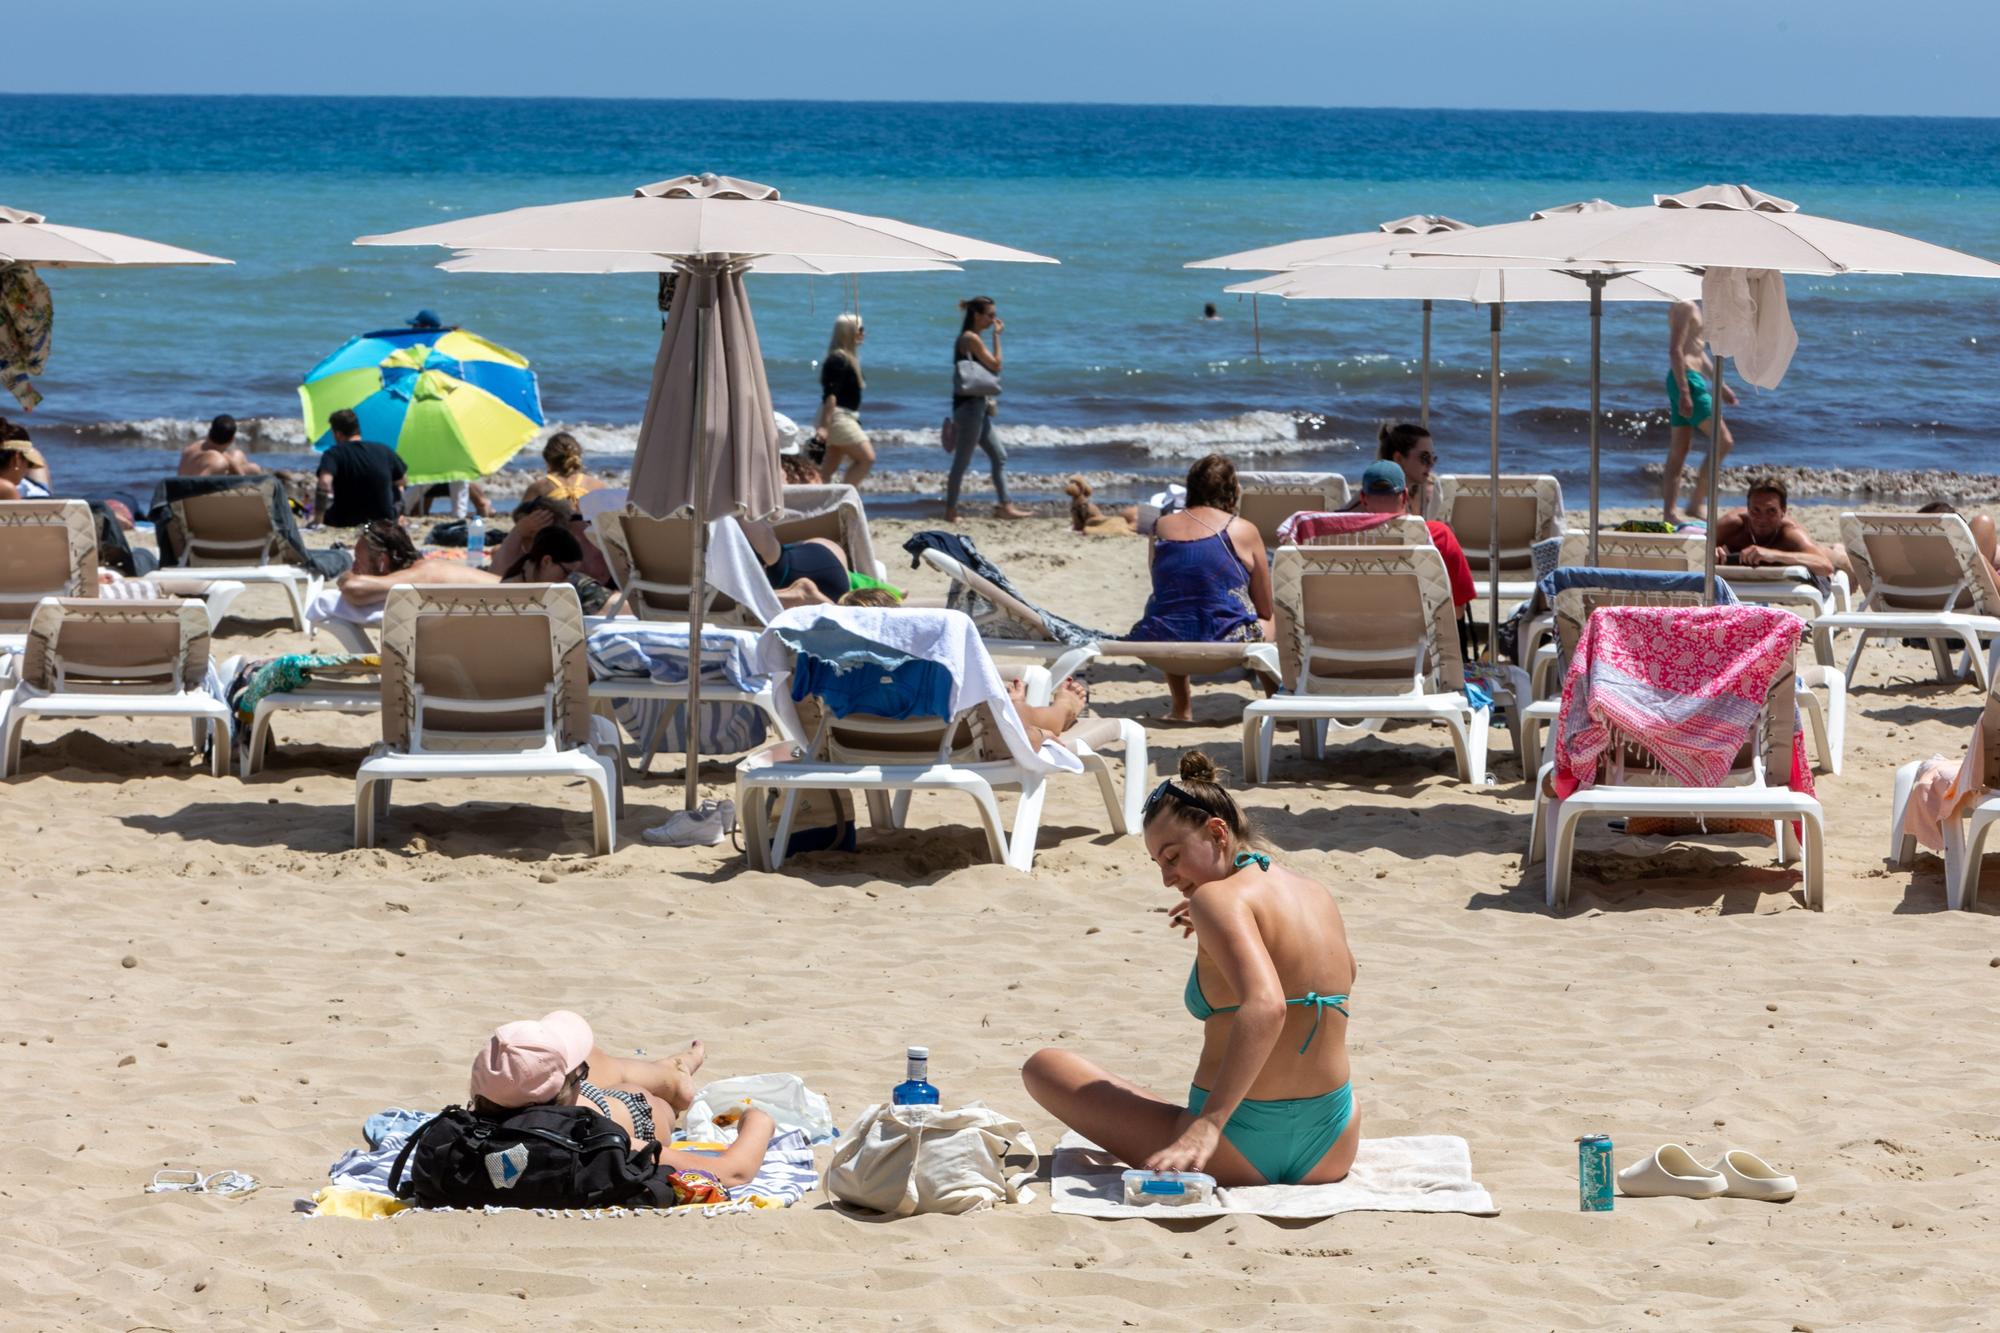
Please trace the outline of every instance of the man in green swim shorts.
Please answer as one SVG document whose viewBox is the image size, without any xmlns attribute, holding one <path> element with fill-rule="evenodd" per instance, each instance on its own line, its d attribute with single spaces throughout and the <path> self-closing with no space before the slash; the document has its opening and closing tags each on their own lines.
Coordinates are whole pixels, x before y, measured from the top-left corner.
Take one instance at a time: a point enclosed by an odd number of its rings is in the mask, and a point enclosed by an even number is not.
<svg viewBox="0 0 2000 1333">
<path fill-rule="evenodd" d="M 1698 302 L 1682 301 L 1670 307 L 1670 367 L 1666 380 L 1671 440 L 1663 477 L 1663 518 L 1670 523 L 1679 522 L 1678 506 L 1681 478 L 1695 429 L 1708 423 L 1713 414 L 1711 381 L 1715 375 L 1704 346 L 1702 314 Z M 1706 467 L 1697 469 L 1689 517 L 1703 518 L 1706 499 Z M 1721 429 L 1717 467 L 1725 461 L 1733 442 L 1726 420 Z M 1724 406 L 1735 405 L 1737 398 L 1725 383 L 1720 386 Z"/>
</svg>

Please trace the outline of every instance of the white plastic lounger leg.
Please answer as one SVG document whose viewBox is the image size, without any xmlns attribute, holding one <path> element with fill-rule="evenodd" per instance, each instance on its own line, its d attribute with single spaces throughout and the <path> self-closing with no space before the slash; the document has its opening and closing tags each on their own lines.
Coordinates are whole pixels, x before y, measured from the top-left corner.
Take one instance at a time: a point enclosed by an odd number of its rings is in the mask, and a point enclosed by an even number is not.
<svg viewBox="0 0 2000 1333">
<path fill-rule="evenodd" d="M 1969 816 L 1948 821 L 1945 826 L 1946 846 L 1945 852 L 1947 907 L 1952 910 L 1972 910 L 1976 908 L 1985 847 L 1997 812 L 1976 807 Z"/>
<path fill-rule="evenodd" d="M 1579 816 L 1569 801 L 1551 801 L 1546 817 L 1548 846 L 1546 853 L 1546 902 L 1550 910 L 1560 912 L 1566 908 L 1571 886 L 1571 864 Z"/>
<path fill-rule="evenodd" d="M 17 775 L 20 770 L 22 735 L 25 718 L 13 709 L 14 691 L 8 691 L 5 703 L 0 705 L 0 713 L 4 713 L 5 721 L 0 726 L 0 779 Z"/>
<path fill-rule="evenodd" d="M 1906 830 L 1907 812 L 1915 781 L 1922 767 L 1922 761 L 1913 761 L 1900 766 L 1895 775 L 1888 854 L 1886 859 L 1891 869 L 1908 869 L 1916 853 L 1918 840 Z"/>
<path fill-rule="evenodd" d="M 615 850 L 616 826 L 615 809 L 617 802 L 616 790 L 617 776 L 609 760 L 602 756 L 588 754 L 597 774 L 584 776 L 591 791 L 593 831 L 593 855 L 608 856 Z"/>
<path fill-rule="evenodd" d="M 890 827 L 901 829 L 907 827 L 909 810 L 914 796 L 914 789 L 905 788 L 895 792 L 890 803 Z"/>
<path fill-rule="evenodd" d="M 772 834 L 770 868 L 774 871 L 780 868 L 784 861 L 797 808 L 797 789 L 789 786 L 782 789 L 776 826 Z"/>
<path fill-rule="evenodd" d="M 1844 672 L 1846 682 L 1851 690 L 1859 661 L 1873 632 L 1865 628 L 1857 631 L 1855 643 Z"/>
<path fill-rule="evenodd" d="M 1792 821 L 1782 818 L 1774 820 L 1779 863 L 1788 866 L 1798 862 L 1800 855 L 1799 841 L 1792 828 Z"/>
<path fill-rule="evenodd" d="M 1819 810 L 1813 809 L 1804 813 L 1800 820 L 1803 837 L 1803 863 L 1802 867 L 1806 904 L 1810 910 L 1824 911 L 1825 858 L 1823 821 Z"/>
<path fill-rule="evenodd" d="M 881 789 L 869 789 L 863 794 L 871 828 L 884 831 L 895 829 L 898 825 L 891 803 L 891 793 Z"/>
<path fill-rule="evenodd" d="M 1491 708 L 1468 710 L 1466 717 L 1470 771 L 1467 781 L 1474 786 L 1487 786 L 1492 776 L 1488 768 Z"/>
<path fill-rule="evenodd" d="M 354 816 L 354 844 L 356 848 L 367 848 L 375 846 L 376 783 L 363 772 L 357 777 Z"/>
<path fill-rule="evenodd" d="M 1963 664 L 1954 665 L 1954 656 L 1948 644 L 1959 640 L 1940 638 L 1931 638 L 1928 643 L 1932 653 L 1936 677 L 1941 683 L 1950 683 L 1963 678 L 1967 672 Z"/>
<path fill-rule="evenodd" d="M 1005 862 L 1013 868 L 1025 872 L 1031 871 L 1048 784 L 1044 778 L 1034 777 L 1024 783 L 1016 811 L 1014 825 L 1005 849 Z M 985 794 L 985 801 L 994 803 L 997 815 L 997 802 L 988 787 Z"/>
</svg>

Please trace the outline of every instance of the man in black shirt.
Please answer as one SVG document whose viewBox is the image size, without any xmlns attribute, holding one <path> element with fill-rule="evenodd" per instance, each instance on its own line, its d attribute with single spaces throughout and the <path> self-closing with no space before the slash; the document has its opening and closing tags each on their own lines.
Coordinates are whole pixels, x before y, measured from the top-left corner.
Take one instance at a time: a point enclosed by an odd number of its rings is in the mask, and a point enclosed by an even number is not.
<svg viewBox="0 0 2000 1333">
<path fill-rule="evenodd" d="M 314 526 L 356 527 L 378 520 L 396 518 L 400 511 L 400 495 L 407 468 L 397 452 L 381 443 L 361 439 L 358 418 L 352 410 L 342 409 L 331 413 L 328 423 L 335 442 L 322 456 L 318 466 Z"/>
</svg>

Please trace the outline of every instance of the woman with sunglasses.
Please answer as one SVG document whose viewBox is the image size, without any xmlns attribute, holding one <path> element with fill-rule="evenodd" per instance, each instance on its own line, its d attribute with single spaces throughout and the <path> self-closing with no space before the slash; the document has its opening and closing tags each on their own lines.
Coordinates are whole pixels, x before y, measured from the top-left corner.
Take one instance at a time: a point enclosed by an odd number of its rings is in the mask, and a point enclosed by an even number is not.
<svg viewBox="0 0 2000 1333">
<path fill-rule="evenodd" d="M 1359 1141 L 1347 1050 L 1348 998 L 1357 970 L 1340 913 L 1326 887 L 1284 867 L 1253 847 L 1250 827 L 1206 756 L 1197 751 L 1183 757 L 1178 774 L 1155 787 L 1143 809 L 1145 843 L 1167 886 L 1181 894 L 1166 923 L 1198 943 L 1183 994 L 1184 1005 L 1203 1030 L 1202 1049 L 1185 1103 L 1154 1095 L 1065 1050 L 1042 1049 L 1022 1069 L 1027 1090 L 1045 1109 L 1131 1165 L 1158 1171 L 1206 1171 L 1224 1186 L 1336 1182 L 1352 1167 Z"/>
<path fill-rule="evenodd" d="M 1404 422 L 1395 424 L 1384 423 L 1378 431 L 1378 460 L 1394 461 L 1402 468 L 1408 485 L 1409 512 L 1425 518 L 1437 517 L 1439 508 L 1436 485 L 1433 479 L 1437 456 L 1432 436 L 1426 427 L 1415 423 Z"/>
</svg>

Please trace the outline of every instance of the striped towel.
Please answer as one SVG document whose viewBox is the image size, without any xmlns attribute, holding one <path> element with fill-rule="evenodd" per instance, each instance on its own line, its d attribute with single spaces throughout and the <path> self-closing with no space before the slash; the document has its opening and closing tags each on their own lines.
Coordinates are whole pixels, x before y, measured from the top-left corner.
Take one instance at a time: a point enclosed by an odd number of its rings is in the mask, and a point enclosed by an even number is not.
<svg viewBox="0 0 2000 1333">
<path fill-rule="evenodd" d="M 812 1147 L 804 1131 L 794 1129 L 780 1132 L 772 1138 L 758 1173 L 750 1182 L 731 1191 L 731 1203 L 749 1202 L 758 1208 L 789 1207 L 817 1187 L 819 1180 Z M 718 1153 L 726 1146 L 720 1143 L 694 1140 L 681 1140 L 671 1144 L 675 1149 Z"/>
<path fill-rule="evenodd" d="M 620 620 L 592 631 L 585 645 L 593 678 L 600 681 L 621 678 L 646 679 L 670 685 L 687 681 L 688 627 L 684 624 Z M 749 692 L 759 689 L 767 682 L 754 663 L 758 632 L 704 626 L 702 633 L 703 679 Z M 701 751 L 705 754 L 742 753 L 761 745 L 768 735 L 763 711 L 745 704 L 704 702 Z M 661 733 L 660 748 L 669 753 L 686 749 L 685 730 L 679 702 L 656 699 L 619 699 L 614 706 L 619 721 L 634 739 L 643 744 L 667 713 L 669 723 Z"/>
</svg>

